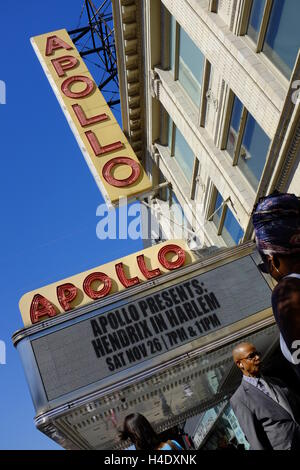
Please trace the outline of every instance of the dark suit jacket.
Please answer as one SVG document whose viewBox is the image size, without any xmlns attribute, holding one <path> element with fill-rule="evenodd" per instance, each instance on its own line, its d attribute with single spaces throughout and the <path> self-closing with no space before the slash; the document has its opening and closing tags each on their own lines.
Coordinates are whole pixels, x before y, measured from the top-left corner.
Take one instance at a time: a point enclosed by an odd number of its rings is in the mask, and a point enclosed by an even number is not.
<svg viewBox="0 0 300 470">
<path fill-rule="evenodd" d="M 230 401 L 232 408 L 249 443 L 252 450 L 262 450 L 267 449 L 286 450 L 291 448 L 300 450 L 300 398 L 287 389 L 283 383 L 276 379 L 272 379 L 268 378 L 268 380 L 278 392 L 285 396 L 293 412 L 294 418 L 281 406 L 271 398 L 251 384 L 244 380 L 234 394 Z"/>
<path fill-rule="evenodd" d="M 300 279 L 286 277 L 280 281 L 274 289 L 272 295 L 272 303 L 273 313 L 281 333 L 290 352 L 294 354 L 295 350 L 292 347 L 294 341 L 300 340 Z M 300 379 L 300 363 L 292 366 Z M 297 353 L 297 357 L 299 360 L 300 356 Z"/>
</svg>

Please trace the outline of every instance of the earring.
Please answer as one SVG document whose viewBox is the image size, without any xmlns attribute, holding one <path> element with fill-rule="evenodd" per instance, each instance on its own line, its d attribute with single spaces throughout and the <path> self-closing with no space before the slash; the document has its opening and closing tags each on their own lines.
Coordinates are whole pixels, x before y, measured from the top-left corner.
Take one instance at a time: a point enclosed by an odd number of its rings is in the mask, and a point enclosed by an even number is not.
<svg viewBox="0 0 300 470">
<path fill-rule="evenodd" d="M 280 271 L 279 268 L 275 265 L 277 264 L 278 266 L 278 260 L 276 260 L 276 263 L 273 257 L 269 260 L 271 264 L 271 265 L 277 272 L 280 276 L 284 276 L 283 275 Z M 279 265 L 280 267 L 280 263 L 279 261 Z"/>
<path fill-rule="evenodd" d="M 279 264 L 277 258 L 275 263 L 274 257 L 272 260 L 273 264 L 274 267 L 277 272 L 280 276 L 282 276 L 284 275 L 280 272 L 279 268 L 280 264 L 280 261 Z"/>
<path fill-rule="evenodd" d="M 280 271 L 276 266 L 274 266 L 276 270 L 280 276 L 284 276 L 283 275 Z"/>
</svg>

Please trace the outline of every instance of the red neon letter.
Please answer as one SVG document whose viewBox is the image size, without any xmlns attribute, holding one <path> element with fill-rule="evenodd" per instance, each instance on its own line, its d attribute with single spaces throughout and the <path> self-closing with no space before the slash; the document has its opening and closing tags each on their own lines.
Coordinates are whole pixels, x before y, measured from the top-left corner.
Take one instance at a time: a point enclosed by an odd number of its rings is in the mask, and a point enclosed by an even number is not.
<svg viewBox="0 0 300 470">
<path fill-rule="evenodd" d="M 161 248 L 158 254 L 158 259 L 162 266 L 169 270 L 172 270 L 180 268 L 184 263 L 185 261 L 185 252 L 183 249 L 176 245 L 172 244 L 165 246 Z M 169 253 L 170 252 L 175 253 L 178 255 L 178 259 L 175 261 L 168 261 L 166 257 L 167 253 Z"/>
<path fill-rule="evenodd" d="M 161 272 L 159 268 L 152 270 L 148 270 L 145 261 L 143 253 L 142 255 L 137 256 L 137 263 L 141 272 L 147 280 L 158 276 L 161 275 Z"/>
<path fill-rule="evenodd" d="M 76 298 L 77 294 L 78 291 L 76 286 L 70 283 L 67 283 L 57 287 L 57 294 L 58 300 L 60 304 L 64 311 L 68 311 L 72 309 L 70 305 L 71 302 Z"/>
<path fill-rule="evenodd" d="M 110 152 L 123 148 L 123 146 L 122 142 L 118 141 L 108 145 L 102 147 L 93 131 L 86 131 L 85 134 L 96 156 L 101 156 Z"/>
<path fill-rule="evenodd" d="M 67 97 L 72 98 L 83 98 L 89 95 L 94 89 L 95 85 L 93 81 L 88 77 L 82 76 L 73 76 L 69 78 L 68 78 L 62 83 L 61 88 L 62 91 Z M 76 82 L 81 82 L 86 84 L 86 86 L 85 90 L 78 92 L 72 92 L 70 88 L 72 87 L 70 86 Z"/>
<path fill-rule="evenodd" d="M 59 58 L 51 60 L 52 64 L 56 71 L 59 77 L 61 77 L 66 75 L 65 71 L 68 70 L 73 69 L 78 63 L 79 62 L 77 58 L 73 56 L 64 56 Z"/>
<path fill-rule="evenodd" d="M 80 105 L 76 104 L 75 103 L 72 107 L 81 126 L 84 127 L 88 126 L 95 123 L 100 122 L 106 121 L 108 119 L 108 115 L 104 113 L 103 114 L 92 116 L 94 117 L 87 118 L 85 113 Z M 89 140 L 88 136 L 87 137 Z"/>
<path fill-rule="evenodd" d="M 53 51 L 59 49 L 63 48 L 67 50 L 73 49 L 71 48 L 73 47 L 69 45 L 61 39 L 55 35 L 47 38 L 46 49 L 45 55 L 47 56 L 52 55 Z"/>
<path fill-rule="evenodd" d="M 104 297 L 109 294 L 110 291 L 112 286 L 112 281 L 106 274 L 99 272 L 89 274 L 84 281 L 83 285 L 83 289 L 86 294 L 91 298 L 95 300 Z M 103 283 L 103 287 L 100 291 L 94 290 L 92 287 L 92 283 L 95 281 L 99 281 Z"/>
<path fill-rule="evenodd" d="M 55 308 L 51 302 L 43 296 L 39 294 L 36 294 L 33 298 L 30 309 L 30 316 L 32 324 L 39 322 L 41 318 L 46 316 L 49 317 L 53 317 L 57 315 Z"/>
<path fill-rule="evenodd" d="M 139 177 L 141 172 L 139 163 L 128 157 L 116 157 L 111 160 L 104 165 L 102 172 L 104 179 L 111 185 L 117 187 L 125 187 L 130 185 L 136 182 Z M 132 171 L 131 175 L 127 178 L 120 180 L 112 176 L 112 171 L 115 166 L 120 164 L 127 165 L 131 167 Z"/>
<path fill-rule="evenodd" d="M 138 277 L 136 277 L 128 279 L 125 274 L 123 264 L 121 261 L 120 263 L 116 264 L 115 267 L 116 272 L 119 279 L 123 286 L 127 288 L 128 287 L 130 287 L 140 283 L 140 281 Z"/>
</svg>

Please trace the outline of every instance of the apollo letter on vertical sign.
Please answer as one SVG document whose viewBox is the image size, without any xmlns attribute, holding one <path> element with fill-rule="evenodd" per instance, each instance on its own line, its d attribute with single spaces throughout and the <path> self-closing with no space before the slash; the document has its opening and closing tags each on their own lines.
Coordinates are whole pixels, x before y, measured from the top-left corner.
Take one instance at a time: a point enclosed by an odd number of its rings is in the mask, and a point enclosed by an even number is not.
<svg viewBox="0 0 300 470">
<path fill-rule="evenodd" d="M 108 205 L 116 205 L 120 197 L 133 197 L 139 194 L 145 193 L 151 189 L 151 183 L 133 150 L 113 115 L 102 94 L 95 83 L 66 30 L 64 29 L 31 38 L 31 42 L 72 130 L 89 167 L 105 200 Z"/>
</svg>

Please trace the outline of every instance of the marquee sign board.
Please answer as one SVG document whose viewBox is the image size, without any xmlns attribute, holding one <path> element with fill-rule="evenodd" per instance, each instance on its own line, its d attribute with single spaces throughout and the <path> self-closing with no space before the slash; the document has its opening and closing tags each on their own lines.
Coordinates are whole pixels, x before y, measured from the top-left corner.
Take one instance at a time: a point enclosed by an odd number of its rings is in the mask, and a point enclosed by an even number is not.
<svg viewBox="0 0 300 470">
<path fill-rule="evenodd" d="M 128 288 L 138 285 L 151 279 L 155 279 L 170 271 L 174 271 L 193 262 L 196 259 L 183 240 L 174 240 L 170 242 L 164 242 L 135 253 L 83 272 L 34 290 L 23 295 L 19 302 L 19 306 L 25 327 L 29 326 L 91 303 Z"/>
<path fill-rule="evenodd" d="M 97 87 L 70 37 L 65 29 L 56 31 L 31 38 L 31 42 L 41 64 L 66 117 L 87 163 L 105 200 L 108 205 L 117 204 L 121 197 L 130 198 L 139 194 L 149 192 L 152 186 L 150 181 L 133 150 L 113 115 L 103 96 Z"/>
<path fill-rule="evenodd" d="M 150 362 L 156 357 L 165 355 L 206 335 L 253 315 L 270 307 L 270 291 L 262 280 L 255 264 L 250 257 L 246 257 L 199 275 L 194 276 L 183 282 L 176 282 L 172 287 L 164 287 L 153 293 L 146 294 L 138 300 L 129 301 L 117 308 L 111 308 L 107 311 L 95 310 L 92 317 L 33 341 L 32 345 L 47 396 L 50 401 L 68 393 L 145 362 Z"/>
<path fill-rule="evenodd" d="M 47 407 L 54 407 L 89 393 L 93 393 L 124 382 L 142 373 L 153 370 L 194 351 L 214 340 L 225 340 L 249 327 L 255 330 L 261 322 L 272 320 L 271 299 L 271 288 L 257 267 L 252 245 L 247 244 L 212 256 L 205 260 L 198 260 L 133 287 L 57 316 L 33 325 L 15 334 L 14 341 L 20 351 L 36 409 L 40 412 Z"/>
</svg>

